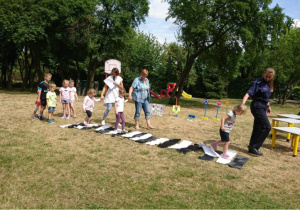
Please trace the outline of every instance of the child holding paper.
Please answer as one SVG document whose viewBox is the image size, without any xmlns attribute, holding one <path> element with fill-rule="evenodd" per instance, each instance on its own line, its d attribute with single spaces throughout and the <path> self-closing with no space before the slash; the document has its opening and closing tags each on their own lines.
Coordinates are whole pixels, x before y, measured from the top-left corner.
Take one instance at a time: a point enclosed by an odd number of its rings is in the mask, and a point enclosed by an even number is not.
<svg viewBox="0 0 300 210">
<path fill-rule="evenodd" d="M 103 88 L 101 95 L 101 100 L 105 99 L 104 100 L 104 106 L 106 106 L 107 107 L 103 115 L 103 118 L 101 124 L 104 125 L 105 125 L 105 121 L 108 114 L 112 107 L 113 107 L 116 100 L 119 94 L 119 88 L 123 88 L 123 79 L 119 76 L 120 74 L 118 69 L 117 68 L 113 68 L 111 72 L 111 76 L 110 76 L 105 80 L 103 81 L 106 83 Z M 105 96 L 104 98 L 104 93 L 106 93 Z"/>
<path fill-rule="evenodd" d="M 221 126 L 219 131 L 220 133 L 221 140 L 211 143 L 211 145 L 216 151 L 218 145 L 224 145 L 223 148 L 223 153 L 221 156 L 222 158 L 229 159 L 230 157 L 227 153 L 228 148 L 230 143 L 229 134 L 233 128 L 236 120 L 236 116 L 244 114 L 246 112 L 247 108 L 245 105 L 237 105 L 233 107 L 233 110 L 228 111 L 227 115 L 222 118 L 221 122 Z"/>
</svg>

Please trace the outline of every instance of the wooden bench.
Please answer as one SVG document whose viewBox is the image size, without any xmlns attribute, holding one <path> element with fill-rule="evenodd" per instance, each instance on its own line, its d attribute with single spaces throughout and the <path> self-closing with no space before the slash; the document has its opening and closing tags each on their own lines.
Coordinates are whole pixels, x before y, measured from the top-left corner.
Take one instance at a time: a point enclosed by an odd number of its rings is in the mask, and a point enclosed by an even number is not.
<svg viewBox="0 0 300 210">
<path fill-rule="evenodd" d="M 293 156 L 295 157 L 297 154 L 299 140 L 300 132 L 300 128 L 294 127 L 273 127 L 272 143 L 271 146 L 273 148 L 275 148 L 276 134 L 277 131 L 281 131 L 283 132 L 290 133 L 292 136 L 291 147 L 293 147 Z"/>
<path fill-rule="evenodd" d="M 271 135 L 273 135 L 273 127 L 279 127 L 279 122 L 283 122 L 288 123 L 288 127 L 294 127 L 294 124 L 300 124 L 300 120 L 288 118 L 272 118 L 271 131 Z M 287 139 L 286 137 L 287 142 L 289 142 L 291 135 L 290 133 L 287 133 Z M 276 126 L 275 124 L 276 122 Z"/>
</svg>

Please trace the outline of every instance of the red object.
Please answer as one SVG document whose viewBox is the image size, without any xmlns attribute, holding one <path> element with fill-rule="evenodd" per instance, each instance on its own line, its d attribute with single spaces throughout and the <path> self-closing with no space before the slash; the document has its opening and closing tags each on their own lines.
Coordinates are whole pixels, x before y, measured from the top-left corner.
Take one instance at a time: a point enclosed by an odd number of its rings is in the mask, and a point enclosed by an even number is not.
<svg viewBox="0 0 300 210">
<path fill-rule="evenodd" d="M 161 97 L 151 90 L 150 89 L 150 94 L 159 99 L 161 99 Z"/>
<path fill-rule="evenodd" d="M 167 90 L 165 89 L 161 89 L 160 92 L 160 96 L 163 97 L 167 97 Z"/>
<path fill-rule="evenodd" d="M 173 92 L 173 90 L 168 90 L 167 95 L 167 97 L 171 97 L 171 96 Z"/>
<path fill-rule="evenodd" d="M 168 83 L 167 86 L 167 90 L 169 91 L 173 91 L 175 89 L 176 85 L 176 83 Z"/>
<path fill-rule="evenodd" d="M 221 100 L 218 100 L 217 103 L 218 106 L 222 105 L 221 104 Z"/>
</svg>

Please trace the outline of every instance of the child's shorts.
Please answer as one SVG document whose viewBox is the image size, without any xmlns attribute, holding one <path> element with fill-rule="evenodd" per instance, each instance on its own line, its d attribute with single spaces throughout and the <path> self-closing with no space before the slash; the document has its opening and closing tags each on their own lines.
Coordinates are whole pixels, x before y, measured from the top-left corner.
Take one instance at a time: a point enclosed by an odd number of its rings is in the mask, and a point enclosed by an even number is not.
<svg viewBox="0 0 300 210">
<path fill-rule="evenodd" d="M 50 112 L 54 113 L 55 112 L 55 108 L 57 107 L 48 107 L 48 112 Z"/>
<path fill-rule="evenodd" d="M 44 107 L 46 107 L 47 103 L 46 99 L 41 99 L 41 105 Z"/>
<path fill-rule="evenodd" d="M 229 142 L 230 140 L 229 135 L 230 134 L 226 132 L 221 130 L 221 127 L 219 132 L 220 132 L 221 141 L 225 142 Z"/>
<path fill-rule="evenodd" d="M 73 104 L 75 103 L 75 100 L 70 100 L 70 103 Z"/>
<path fill-rule="evenodd" d="M 86 110 L 86 113 L 89 118 L 92 116 L 92 112 L 88 110 Z"/>
<path fill-rule="evenodd" d="M 41 99 L 38 103 L 37 99 L 35 102 L 35 105 L 40 106 L 41 106 Z"/>
<path fill-rule="evenodd" d="M 68 104 L 69 102 L 69 100 L 61 100 L 61 103 L 64 104 Z"/>
</svg>

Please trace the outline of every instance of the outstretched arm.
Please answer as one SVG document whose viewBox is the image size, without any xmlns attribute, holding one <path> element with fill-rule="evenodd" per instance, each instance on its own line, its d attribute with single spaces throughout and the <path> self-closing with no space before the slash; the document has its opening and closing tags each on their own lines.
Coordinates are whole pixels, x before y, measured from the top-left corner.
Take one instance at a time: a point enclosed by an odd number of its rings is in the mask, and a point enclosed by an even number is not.
<svg viewBox="0 0 300 210">
<path fill-rule="evenodd" d="M 242 103 L 244 106 L 249 97 L 249 95 L 250 94 L 246 93 L 243 98 Z"/>
</svg>

